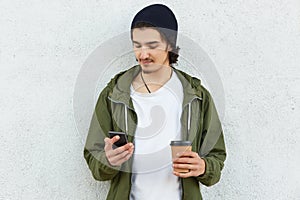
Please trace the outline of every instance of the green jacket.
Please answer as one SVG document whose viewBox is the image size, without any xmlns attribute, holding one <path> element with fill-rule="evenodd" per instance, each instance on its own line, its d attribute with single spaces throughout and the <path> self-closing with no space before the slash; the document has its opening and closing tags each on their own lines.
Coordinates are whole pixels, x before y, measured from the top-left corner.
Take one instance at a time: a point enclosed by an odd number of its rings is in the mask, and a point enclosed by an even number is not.
<svg viewBox="0 0 300 200">
<path fill-rule="evenodd" d="M 106 158 L 104 150 L 104 138 L 108 136 L 108 130 L 127 132 L 129 142 L 134 142 L 134 135 L 137 123 L 137 118 L 130 95 L 130 86 L 133 79 L 140 71 L 140 66 L 138 65 L 116 75 L 102 91 L 98 99 L 91 122 L 84 150 L 84 157 L 95 179 L 101 181 L 111 180 L 111 186 L 107 198 L 109 200 L 120 200 L 129 199 L 131 188 L 131 174 L 130 170 L 134 159 L 130 159 L 119 167 L 114 167 L 109 164 Z M 182 138 L 192 141 L 192 151 L 197 152 L 205 160 L 206 166 L 206 170 L 204 174 L 198 177 L 181 178 L 182 190 L 182 200 L 198 200 L 202 199 L 200 191 L 199 182 L 207 186 L 211 186 L 219 181 L 226 156 L 226 152 L 225 147 L 222 128 L 212 98 L 207 90 L 200 84 L 200 80 L 189 75 L 173 67 L 174 71 L 182 83 L 184 95 L 182 107 L 181 126 Z"/>
</svg>

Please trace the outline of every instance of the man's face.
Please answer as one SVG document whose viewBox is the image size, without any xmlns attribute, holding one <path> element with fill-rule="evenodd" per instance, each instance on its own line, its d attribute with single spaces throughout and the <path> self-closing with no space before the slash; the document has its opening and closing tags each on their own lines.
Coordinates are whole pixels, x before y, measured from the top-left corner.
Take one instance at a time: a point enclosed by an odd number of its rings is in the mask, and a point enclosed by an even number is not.
<svg viewBox="0 0 300 200">
<path fill-rule="evenodd" d="M 145 73 L 149 73 L 154 72 L 162 68 L 163 67 L 169 66 L 169 62 L 168 53 L 171 49 L 169 45 L 163 40 L 159 32 L 156 30 L 152 28 L 134 28 L 132 34 L 133 47 L 135 54 L 135 55 L 144 72 Z"/>
</svg>

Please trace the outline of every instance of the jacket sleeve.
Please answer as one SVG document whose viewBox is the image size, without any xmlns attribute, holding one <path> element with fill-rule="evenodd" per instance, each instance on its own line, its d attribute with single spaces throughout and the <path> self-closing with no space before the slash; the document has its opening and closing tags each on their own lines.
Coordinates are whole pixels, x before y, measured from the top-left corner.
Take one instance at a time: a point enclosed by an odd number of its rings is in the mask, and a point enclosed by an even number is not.
<svg viewBox="0 0 300 200">
<path fill-rule="evenodd" d="M 110 165 L 106 157 L 104 150 L 104 138 L 108 136 L 108 131 L 112 129 L 112 119 L 111 115 L 110 106 L 107 101 L 107 88 L 105 88 L 100 95 L 94 111 L 90 125 L 86 142 L 84 149 L 84 157 L 93 176 L 97 180 L 103 181 L 110 180 L 115 177 L 119 171 L 120 167 L 114 167 Z"/>
<path fill-rule="evenodd" d="M 199 155 L 204 159 L 206 166 L 205 173 L 197 178 L 201 183 L 207 186 L 213 185 L 219 181 L 221 176 L 221 171 L 223 168 L 226 157 L 226 150 L 225 146 L 223 133 L 222 128 L 215 106 L 213 101 L 210 95 L 208 94 L 203 103 L 203 110 L 204 110 L 202 135 Z"/>
</svg>

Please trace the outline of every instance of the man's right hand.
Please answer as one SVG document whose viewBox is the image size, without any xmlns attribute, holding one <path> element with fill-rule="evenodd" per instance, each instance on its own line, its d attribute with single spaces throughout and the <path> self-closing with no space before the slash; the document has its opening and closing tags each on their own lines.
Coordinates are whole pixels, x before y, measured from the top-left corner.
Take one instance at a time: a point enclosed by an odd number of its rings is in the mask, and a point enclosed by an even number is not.
<svg viewBox="0 0 300 200">
<path fill-rule="evenodd" d="M 111 139 L 107 137 L 104 139 L 105 145 L 104 149 L 105 151 L 106 157 L 109 162 L 112 166 L 120 166 L 132 156 L 134 149 L 134 145 L 131 143 L 127 143 L 127 144 L 122 146 L 115 149 L 112 148 L 113 144 L 121 138 L 119 136 L 115 136 Z"/>
</svg>

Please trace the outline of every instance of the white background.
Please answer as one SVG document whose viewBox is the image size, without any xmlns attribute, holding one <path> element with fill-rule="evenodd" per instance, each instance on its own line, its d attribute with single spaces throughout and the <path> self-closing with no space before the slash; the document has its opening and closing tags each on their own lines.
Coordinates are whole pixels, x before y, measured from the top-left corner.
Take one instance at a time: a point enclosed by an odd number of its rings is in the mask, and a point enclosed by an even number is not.
<svg viewBox="0 0 300 200">
<path fill-rule="evenodd" d="M 105 199 L 109 183 L 101 183 L 94 181 L 83 158 L 83 143 L 85 139 L 76 129 L 73 106 L 73 96 L 76 79 L 83 64 L 92 51 L 105 41 L 129 29 L 131 21 L 135 13 L 154 1 L 87 1 L 69 0 L 35 1 L 0 0 L 0 130 L 1 134 L 0 187 L 0 199 Z M 253 1 L 240 0 L 232 1 L 172 0 L 163 2 L 173 10 L 178 20 L 180 33 L 192 39 L 203 48 L 214 62 L 222 81 L 225 92 L 225 115 L 223 122 L 226 143 L 228 154 L 221 181 L 211 188 L 202 187 L 204 199 L 224 200 L 257 199 L 300 199 L 299 157 L 300 75 L 300 2 L 295 0 L 269 0 Z M 90 119 L 82 119 L 87 125 Z"/>
</svg>

